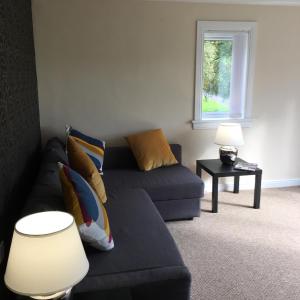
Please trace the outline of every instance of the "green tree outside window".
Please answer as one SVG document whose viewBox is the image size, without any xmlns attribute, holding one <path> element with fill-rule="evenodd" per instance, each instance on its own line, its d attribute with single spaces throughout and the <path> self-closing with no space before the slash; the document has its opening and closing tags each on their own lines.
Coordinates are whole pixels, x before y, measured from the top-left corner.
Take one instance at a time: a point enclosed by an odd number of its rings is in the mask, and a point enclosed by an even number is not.
<svg viewBox="0 0 300 300">
<path fill-rule="evenodd" d="M 204 54 L 203 77 L 203 87 L 202 110 L 204 112 L 228 112 L 229 110 L 230 87 L 231 83 L 232 57 L 232 52 L 233 40 L 206 40 L 204 43 Z"/>
</svg>

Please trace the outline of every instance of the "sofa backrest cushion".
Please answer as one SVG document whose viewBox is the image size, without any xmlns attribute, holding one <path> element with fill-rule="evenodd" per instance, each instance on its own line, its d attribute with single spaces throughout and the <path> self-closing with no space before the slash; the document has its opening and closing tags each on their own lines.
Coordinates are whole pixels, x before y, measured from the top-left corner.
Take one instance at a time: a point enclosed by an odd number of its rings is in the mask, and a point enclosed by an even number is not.
<svg viewBox="0 0 300 300">
<path fill-rule="evenodd" d="M 104 167 L 104 171 L 106 169 L 127 169 L 138 168 L 138 166 L 134 156 L 131 150 L 128 146 L 115 146 L 111 147 L 107 147 L 105 151 Z M 181 145 L 177 144 L 170 144 L 171 149 L 175 157 L 180 164 L 182 160 L 181 157 L 182 154 Z"/>
<path fill-rule="evenodd" d="M 40 167 L 39 173 L 33 186 L 30 194 L 26 201 L 24 208 L 22 212 L 22 216 L 38 212 L 50 210 L 65 210 L 58 170 L 57 162 L 61 162 L 68 165 L 68 159 L 64 149 L 64 144 L 57 138 L 51 138 L 47 143 L 44 149 Z"/>
</svg>

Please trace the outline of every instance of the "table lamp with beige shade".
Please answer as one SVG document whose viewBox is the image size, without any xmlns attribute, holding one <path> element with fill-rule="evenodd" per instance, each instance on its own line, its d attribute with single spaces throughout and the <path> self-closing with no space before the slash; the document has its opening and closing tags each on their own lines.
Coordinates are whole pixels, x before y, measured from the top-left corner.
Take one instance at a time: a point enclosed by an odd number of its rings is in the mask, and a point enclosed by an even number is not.
<svg viewBox="0 0 300 300">
<path fill-rule="evenodd" d="M 231 165 L 235 163 L 238 153 L 237 145 L 238 146 L 244 145 L 244 140 L 242 131 L 240 123 L 221 123 L 218 128 L 216 134 L 215 143 L 221 146 L 219 149 L 220 159 L 224 164 Z"/>
<path fill-rule="evenodd" d="M 80 282 L 88 272 L 89 264 L 73 216 L 67 213 L 58 211 L 48 211 L 29 215 L 21 219 L 16 223 L 13 235 L 5 276 L 5 283 L 10 290 L 18 294 L 28 296 L 35 299 L 60 299 L 69 294 L 73 286 Z"/>
</svg>

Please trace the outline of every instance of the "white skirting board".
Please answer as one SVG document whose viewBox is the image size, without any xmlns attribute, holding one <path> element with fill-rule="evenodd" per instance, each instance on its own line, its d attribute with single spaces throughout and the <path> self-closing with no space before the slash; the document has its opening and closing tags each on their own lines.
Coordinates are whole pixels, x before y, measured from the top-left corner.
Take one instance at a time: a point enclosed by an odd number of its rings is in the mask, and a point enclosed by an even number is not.
<svg viewBox="0 0 300 300">
<path fill-rule="evenodd" d="M 300 186 L 300 178 L 296 178 L 294 179 L 273 180 L 263 180 L 262 183 L 262 188 L 280 188 L 287 187 Z M 240 190 L 247 190 L 254 189 L 254 177 L 253 175 L 253 180 L 244 182 L 242 176 L 240 178 Z M 233 182 L 227 183 L 222 182 L 222 178 L 220 178 L 219 181 L 219 191 L 229 191 L 233 190 Z M 212 191 L 212 187 L 211 180 L 207 179 L 209 180 L 205 180 L 205 192 L 210 192 Z"/>
</svg>

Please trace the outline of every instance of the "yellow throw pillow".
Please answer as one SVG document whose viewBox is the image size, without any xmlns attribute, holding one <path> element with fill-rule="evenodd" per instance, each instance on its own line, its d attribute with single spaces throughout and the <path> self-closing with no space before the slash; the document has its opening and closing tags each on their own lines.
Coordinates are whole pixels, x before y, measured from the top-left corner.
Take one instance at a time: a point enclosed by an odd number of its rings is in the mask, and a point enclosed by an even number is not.
<svg viewBox="0 0 300 300">
<path fill-rule="evenodd" d="M 76 142 L 73 137 L 69 136 L 67 142 L 67 149 L 68 149 L 67 153 L 69 161 L 70 167 L 80 174 L 89 184 L 93 189 L 96 193 L 102 203 L 105 203 L 107 199 L 104 184 L 98 170 L 93 162 L 88 156 L 81 148 Z"/>
<path fill-rule="evenodd" d="M 141 170 L 147 171 L 164 166 L 168 166 L 173 165 L 178 163 L 174 155 L 171 150 L 170 146 L 166 138 L 161 129 L 156 129 L 128 136 L 127 141 L 136 159 L 138 165 Z"/>
</svg>

